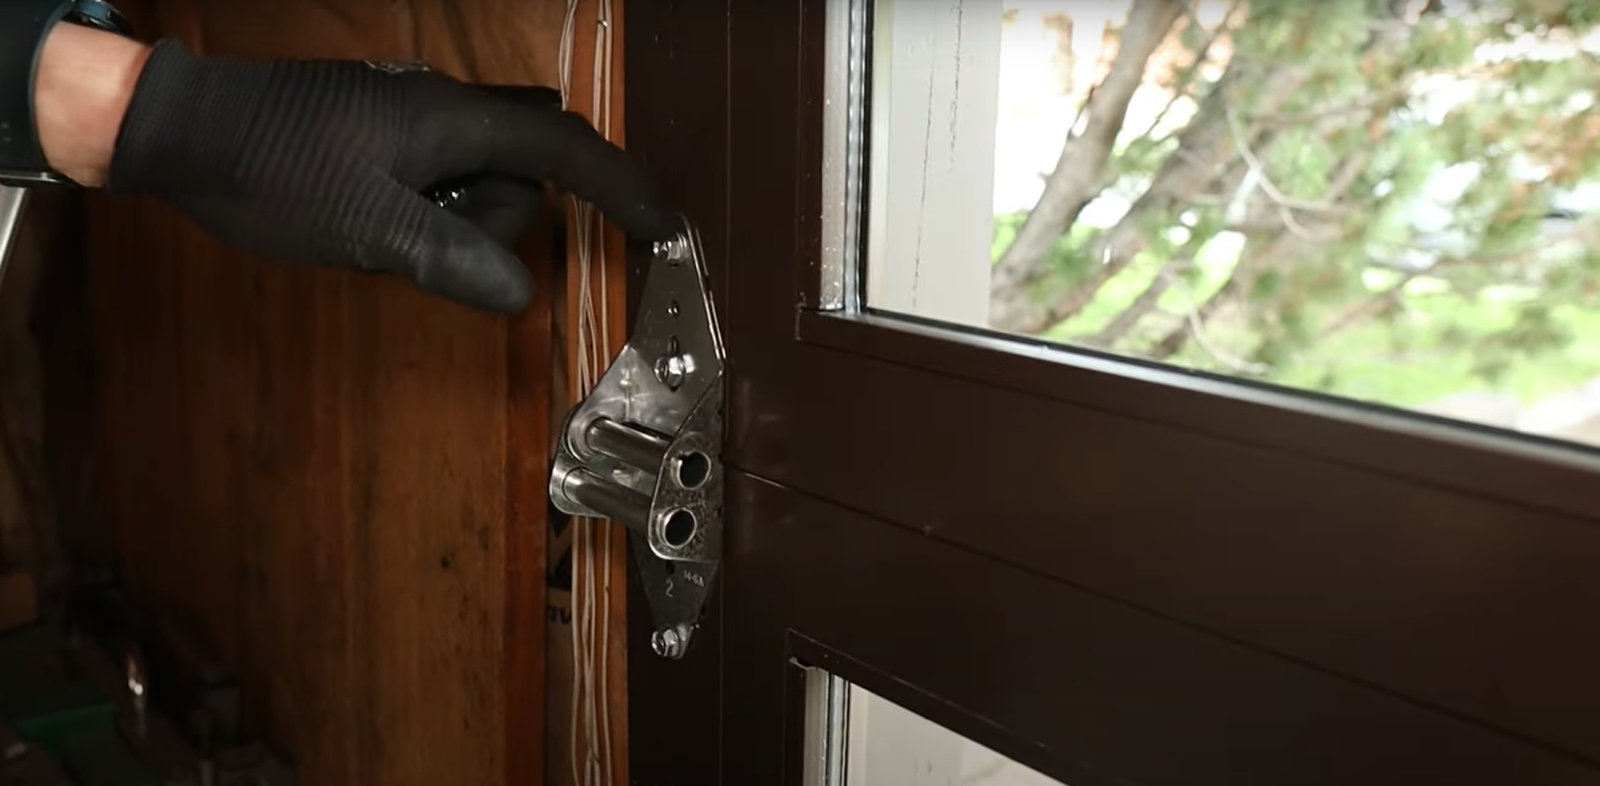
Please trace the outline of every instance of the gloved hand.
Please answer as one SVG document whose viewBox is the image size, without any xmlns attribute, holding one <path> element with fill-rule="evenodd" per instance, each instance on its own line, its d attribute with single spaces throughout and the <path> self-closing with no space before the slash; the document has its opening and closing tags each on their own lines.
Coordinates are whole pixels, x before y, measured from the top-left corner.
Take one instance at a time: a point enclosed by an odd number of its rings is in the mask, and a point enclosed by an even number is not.
<svg viewBox="0 0 1600 786">
<path fill-rule="evenodd" d="M 158 42 L 140 76 L 117 139 L 107 185 L 114 192 L 149 195 L 175 205 L 224 243 L 267 257 L 404 275 L 421 289 L 488 312 L 519 313 L 531 301 L 531 273 L 509 251 L 540 201 L 545 180 L 590 202 L 638 240 L 660 240 L 678 231 L 678 220 L 661 207 L 650 184 L 622 150 L 610 144 L 583 119 L 556 106 L 533 106 L 508 100 L 432 71 L 398 71 L 360 61 L 247 60 L 189 54 L 174 40 Z M 431 186 L 470 181 L 473 203 L 460 215 L 441 208 L 422 195 Z"/>
</svg>

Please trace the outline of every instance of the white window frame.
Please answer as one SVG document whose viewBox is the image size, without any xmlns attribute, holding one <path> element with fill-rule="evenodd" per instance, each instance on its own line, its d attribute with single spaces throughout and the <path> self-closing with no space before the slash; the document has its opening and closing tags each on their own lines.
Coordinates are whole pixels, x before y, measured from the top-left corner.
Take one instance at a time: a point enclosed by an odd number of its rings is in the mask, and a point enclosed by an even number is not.
<svg viewBox="0 0 1600 786">
<path fill-rule="evenodd" d="M 865 262 L 866 302 L 872 307 L 957 324 L 988 327 L 995 158 L 1000 88 L 1000 47 L 1004 5 L 1001 0 L 954 0 L 945 4 L 911 0 L 833 0 L 829 3 L 824 156 L 824 307 L 854 307 L 853 269 Z M 856 259 L 861 195 L 850 192 L 864 169 L 867 176 L 865 259 Z M 870 113 L 864 118 L 850 111 L 862 105 L 862 57 L 871 57 Z M 862 29 L 869 3 L 872 17 L 870 50 L 862 54 Z M 863 119 L 869 130 L 864 140 L 859 136 Z M 860 141 L 870 144 L 863 157 Z"/>
<path fill-rule="evenodd" d="M 1060 782 L 847 681 L 817 668 L 807 672 L 805 785 L 816 786 L 1060 786 Z"/>
</svg>

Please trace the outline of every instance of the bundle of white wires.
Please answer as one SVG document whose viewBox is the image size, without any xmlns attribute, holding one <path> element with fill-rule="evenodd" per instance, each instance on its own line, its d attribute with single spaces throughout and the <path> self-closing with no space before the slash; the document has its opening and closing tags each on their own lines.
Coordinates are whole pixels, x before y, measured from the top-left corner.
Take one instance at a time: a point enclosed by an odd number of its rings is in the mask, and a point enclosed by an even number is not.
<svg viewBox="0 0 1600 786">
<path fill-rule="evenodd" d="M 611 582 L 611 527 L 596 519 L 578 518 L 572 523 L 572 601 L 574 676 L 571 751 L 576 786 L 613 786 L 610 725 L 607 697 Z M 592 206 L 573 198 L 574 242 L 579 262 L 578 349 L 579 400 L 591 391 L 605 370 L 611 349 L 608 324 L 605 245 L 599 235 L 599 216 Z M 611 139 L 612 0 L 589 0 L 597 6 L 591 94 L 590 118 L 599 133 Z M 584 0 L 568 0 L 559 53 L 562 105 L 570 109 L 574 47 L 578 12 Z"/>
</svg>

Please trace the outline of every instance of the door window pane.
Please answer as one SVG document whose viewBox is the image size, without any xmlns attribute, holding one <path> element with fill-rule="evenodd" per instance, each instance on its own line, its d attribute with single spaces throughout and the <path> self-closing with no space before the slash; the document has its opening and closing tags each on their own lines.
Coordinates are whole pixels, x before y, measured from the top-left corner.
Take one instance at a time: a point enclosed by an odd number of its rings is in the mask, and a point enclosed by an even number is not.
<svg viewBox="0 0 1600 786">
<path fill-rule="evenodd" d="M 810 673 L 808 768 L 806 782 L 815 786 L 1061 786 L 1060 782 L 991 750 L 860 687 L 818 670 Z"/>
<path fill-rule="evenodd" d="M 1600 444 L 1600 116 L 1593 110 L 1600 81 L 1600 5 L 1511 0 L 1102 0 L 971 0 L 961 3 L 875 0 L 868 55 L 861 261 L 867 307 L 1030 336 L 1196 369 L 1406 408 L 1594 445 Z"/>
</svg>

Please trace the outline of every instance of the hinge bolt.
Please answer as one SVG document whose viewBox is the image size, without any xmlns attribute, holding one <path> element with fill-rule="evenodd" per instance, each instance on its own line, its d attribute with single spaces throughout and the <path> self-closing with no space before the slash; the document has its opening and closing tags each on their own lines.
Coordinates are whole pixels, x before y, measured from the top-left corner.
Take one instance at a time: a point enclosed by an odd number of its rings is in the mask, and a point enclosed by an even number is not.
<svg viewBox="0 0 1600 786">
<path fill-rule="evenodd" d="M 657 359 L 654 366 L 654 374 L 662 384 L 675 391 L 681 386 L 692 367 L 692 360 L 680 350 L 680 346 L 676 337 L 672 337 L 669 341 L 668 352 Z"/>
<path fill-rule="evenodd" d="M 690 250 L 685 236 L 679 235 L 669 240 L 654 242 L 653 251 L 656 256 L 674 265 L 690 259 Z"/>
<path fill-rule="evenodd" d="M 682 385 L 686 372 L 686 364 L 683 354 L 670 354 L 657 359 L 655 367 L 655 373 L 659 381 L 671 390 L 676 390 Z"/>
<path fill-rule="evenodd" d="M 657 655 L 664 658 L 675 659 L 679 658 L 683 653 L 686 641 L 676 628 L 667 628 L 653 632 L 651 641 L 652 649 Z"/>
</svg>

